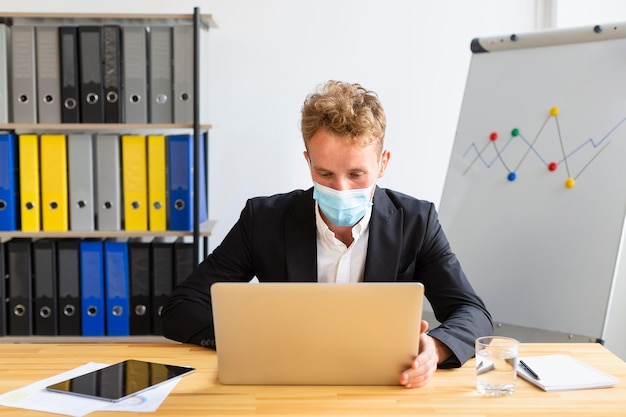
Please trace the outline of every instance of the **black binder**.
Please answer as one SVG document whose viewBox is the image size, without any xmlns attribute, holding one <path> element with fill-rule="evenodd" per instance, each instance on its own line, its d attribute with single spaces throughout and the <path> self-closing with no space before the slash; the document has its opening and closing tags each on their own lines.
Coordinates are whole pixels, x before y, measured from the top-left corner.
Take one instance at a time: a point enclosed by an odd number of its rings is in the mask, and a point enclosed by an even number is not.
<svg viewBox="0 0 626 417">
<path fill-rule="evenodd" d="M 57 241 L 57 273 L 58 279 L 57 281 L 58 335 L 81 335 L 81 304 L 80 281 L 80 239 L 62 239 Z"/>
<path fill-rule="evenodd" d="M 7 334 L 6 311 L 7 311 L 6 298 L 7 293 L 6 290 L 6 282 L 5 257 L 4 249 L 6 248 L 1 239 L 0 241 L 0 336 L 4 336 Z"/>
<path fill-rule="evenodd" d="M 56 245 L 54 240 L 46 238 L 33 241 L 33 277 L 34 295 L 33 304 L 34 334 L 39 335 L 57 335 L 58 331 L 57 316 L 58 311 L 57 302 L 57 290 Z"/>
<path fill-rule="evenodd" d="M 124 123 L 124 118 L 122 94 L 123 94 L 121 86 L 122 81 L 121 50 L 121 31 L 119 26 L 104 26 L 102 34 L 103 38 L 103 50 L 104 66 L 103 77 L 104 99 L 104 119 L 105 123 Z"/>
<path fill-rule="evenodd" d="M 81 122 L 86 123 L 104 123 L 103 79 L 102 72 L 103 68 L 102 47 L 102 26 L 79 26 L 78 31 L 80 86 L 81 106 Z"/>
<path fill-rule="evenodd" d="M 173 287 L 174 264 L 173 259 L 173 244 L 161 238 L 155 238 L 151 245 L 152 252 L 151 257 L 152 297 L 152 334 L 161 335 L 162 333 L 161 311 L 163 306 L 171 295 Z"/>
<path fill-rule="evenodd" d="M 183 236 L 177 238 L 174 244 L 175 274 L 174 285 L 176 286 L 183 282 L 191 273 L 194 269 L 193 258 L 193 243 L 185 241 Z"/>
<path fill-rule="evenodd" d="M 9 300 L 8 305 L 8 334 L 14 336 L 33 335 L 32 314 L 32 287 L 31 258 L 32 252 L 30 239 L 16 238 L 7 242 L 8 286 L 8 296 Z"/>
<path fill-rule="evenodd" d="M 61 91 L 61 119 L 62 123 L 80 123 L 80 117 L 79 73 L 78 60 L 78 53 L 77 32 L 76 27 L 63 26 L 59 28 L 60 55 Z"/>
<path fill-rule="evenodd" d="M 152 329 L 151 289 L 150 262 L 150 243 L 141 241 L 140 239 L 130 239 L 128 243 L 129 263 L 130 299 L 130 335 L 151 335 Z"/>
</svg>

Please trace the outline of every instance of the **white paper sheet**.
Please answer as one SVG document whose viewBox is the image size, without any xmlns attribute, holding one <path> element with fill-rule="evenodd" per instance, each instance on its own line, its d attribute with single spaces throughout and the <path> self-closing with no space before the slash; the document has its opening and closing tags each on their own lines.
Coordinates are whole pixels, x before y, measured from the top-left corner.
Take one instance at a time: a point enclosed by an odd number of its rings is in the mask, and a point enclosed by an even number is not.
<svg viewBox="0 0 626 417">
<path fill-rule="evenodd" d="M 91 362 L 71 370 L 0 395 L 0 405 L 59 414 L 76 417 L 81 417 L 95 411 L 118 411 L 155 412 L 181 378 L 178 378 L 125 400 L 115 403 L 102 400 L 85 398 L 73 395 L 53 392 L 46 390 L 46 386 L 108 366 L 107 364 Z"/>
</svg>

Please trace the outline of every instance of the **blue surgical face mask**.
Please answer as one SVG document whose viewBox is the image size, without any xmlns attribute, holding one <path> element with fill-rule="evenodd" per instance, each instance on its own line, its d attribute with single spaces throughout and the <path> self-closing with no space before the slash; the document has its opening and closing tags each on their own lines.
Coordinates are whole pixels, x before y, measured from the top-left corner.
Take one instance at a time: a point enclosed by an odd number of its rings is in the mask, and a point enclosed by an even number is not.
<svg viewBox="0 0 626 417">
<path fill-rule="evenodd" d="M 358 222 L 372 205 L 372 189 L 374 185 L 367 188 L 339 191 L 314 182 L 314 187 L 313 198 L 317 201 L 320 208 L 326 217 L 334 224 L 338 226 L 352 226 Z"/>
</svg>

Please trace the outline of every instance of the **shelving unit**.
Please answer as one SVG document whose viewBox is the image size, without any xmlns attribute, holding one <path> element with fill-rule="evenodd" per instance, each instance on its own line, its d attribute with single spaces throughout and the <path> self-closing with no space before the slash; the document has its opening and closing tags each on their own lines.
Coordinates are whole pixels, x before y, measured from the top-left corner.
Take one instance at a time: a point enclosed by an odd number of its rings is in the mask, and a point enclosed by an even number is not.
<svg viewBox="0 0 626 417">
<path fill-rule="evenodd" d="M 173 231 L 171 230 L 163 231 L 75 231 L 49 232 L 44 231 L 36 232 L 25 232 L 21 231 L 9 232 L 0 232 L 0 241 L 3 242 L 13 238 L 104 238 L 109 237 L 116 238 L 139 237 L 166 237 L 193 236 L 194 231 Z M 202 237 L 209 237 L 216 221 L 210 220 L 200 225 L 199 234 Z"/>
<path fill-rule="evenodd" d="M 121 131 L 128 132 L 134 132 L 138 131 L 145 132 L 151 131 L 160 132 L 164 130 L 173 131 L 188 131 L 194 128 L 194 125 L 182 124 L 142 124 L 110 123 L 102 124 L 84 123 L 43 124 L 35 123 L 8 123 L 6 124 L 0 124 L 0 130 L 5 131 L 10 130 L 18 133 L 25 132 L 105 132 L 103 131 L 117 132 Z M 207 130 L 213 127 L 209 124 L 199 124 L 200 130 Z"/>
<path fill-rule="evenodd" d="M 199 153 L 201 141 L 212 125 L 200 123 L 200 33 L 217 27 L 210 14 L 200 14 L 196 7 L 192 14 L 123 14 L 105 13 L 101 14 L 65 13 L 18 13 L 4 14 L 0 12 L 0 21 L 10 26 L 71 26 L 88 25 L 149 26 L 153 25 L 166 26 L 193 26 L 193 123 L 188 124 L 172 123 L 149 123 L 145 124 L 125 123 L 10 123 L 0 124 L 0 131 L 9 131 L 18 134 L 77 133 L 148 134 L 162 134 L 171 135 L 193 132 L 194 150 L 194 196 L 199 196 L 199 168 L 203 157 L 208 171 L 208 160 L 207 145 L 203 156 Z M 122 238 L 147 237 L 170 237 L 191 236 L 193 243 L 193 264 L 197 265 L 201 259 L 207 255 L 208 239 L 215 224 L 213 219 L 200 224 L 200 198 L 194 198 L 193 215 L 194 222 L 192 230 L 186 231 L 171 230 L 159 231 L 130 231 L 126 230 L 114 231 L 97 230 L 89 231 L 75 231 L 71 230 L 55 232 L 46 231 L 28 232 L 18 230 L 0 232 L 0 243 L 15 238 Z M 142 342 L 150 343 L 166 341 L 162 336 L 132 336 L 116 337 L 110 336 L 98 337 L 72 336 L 16 336 L 9 335 L 0 337 L 0 343 L 40 342 L 62 343 L 71 342 L 76 343 L 100 341 L 107 342 Z M 207 210 L 208 208 L 208 189 L 207 191 Z"/>
<path fill-rule="evenodd" d="M 133 343 L 160 344 L 167 343 L 174 344 L 179 343 L 161 336 L 156 335 L 138 336 L 105 336 L 101 337 L 81 336 L 35 336 L 6 336 L 0 337 L 0 344 L 5 343 L 18 343 L 51 344 L 63 344 L 67 343 L 78 344 L 83 343 L 87 344 L 100 343 Z"/>
</svg>

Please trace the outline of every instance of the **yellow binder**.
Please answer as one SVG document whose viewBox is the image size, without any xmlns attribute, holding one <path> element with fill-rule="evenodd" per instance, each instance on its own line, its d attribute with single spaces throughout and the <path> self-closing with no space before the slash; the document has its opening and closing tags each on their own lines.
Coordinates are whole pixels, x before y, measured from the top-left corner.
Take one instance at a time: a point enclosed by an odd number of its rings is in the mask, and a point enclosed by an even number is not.
<svg viewBox="0 0 626 417">
<path fill-rule="evenodd" d="M 166 156 L 165 135 L 150 135 L 148 138 L 148 186 L 149 212 L 149 230 L 154 231 L 164 231 L 167 227 L 166 176 Z"/>
<path fill-rule="evenodd" d="M 124 135 L 122 138 L 122 184 L 125 230 L 141 231 L 148 230 L 147 187 L 147 169 L 146 146 L 146 137 L 139 135 Z"/>
<path fill-rule="evenodd" d="M 68 202 L 67 161 L 67 151 L 66 136 L 61 134 L 44 134 L 40 136 L 40 152 L 41 158 L 40 163 L 41 185 L 42 227 L 43 231 L 67 231 L 69 227 Z"/>
<path fill-rule="evenodd" d="M 37 135 L 33 134 L 21 134 L 18 139 L 19 155 L 19 165 L 20 169 L 19 174 L 20 200 L 21 231 L 41 231 L 40 196 L 39 163 L 39 143 Z"/>
</svg>

